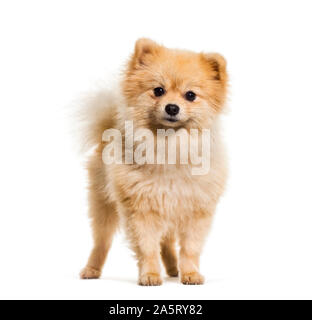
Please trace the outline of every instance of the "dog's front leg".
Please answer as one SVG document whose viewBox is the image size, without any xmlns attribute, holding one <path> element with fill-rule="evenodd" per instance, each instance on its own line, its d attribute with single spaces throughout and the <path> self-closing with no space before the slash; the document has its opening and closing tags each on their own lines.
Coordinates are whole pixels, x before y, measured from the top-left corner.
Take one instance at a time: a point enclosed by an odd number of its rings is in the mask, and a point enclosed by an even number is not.
<svg viewBox="0 0 312 320">
<path fill-rule="evenodd" d="M 162 281 L 160 273 L 161 270 L 160 265 L 160 242 L 162 233 L 159 218 L 156 214 L 143 214 L 135 213 L 135 217 L 130 215 L 126 222 L 126 226 L 127 234 L 138 261 L 139 273 L 139 279 L 138 281 L 139 285 L 150 286 L 161 285 Z"/>
<path fill-rule="evenodd" d="M 194 219 L 190 219 L 183 227 L 179 232 L 180 242 L 179 270 L 180 275 L 180 279 L 183 284 L 195 285 L 204 283 L 204 278 L 199 272 L 199 264 L 200 256 L 206 235 L 207 235 L 211 222 L 211 217 L 204 217 L 206 218 Z"/>
</svg>

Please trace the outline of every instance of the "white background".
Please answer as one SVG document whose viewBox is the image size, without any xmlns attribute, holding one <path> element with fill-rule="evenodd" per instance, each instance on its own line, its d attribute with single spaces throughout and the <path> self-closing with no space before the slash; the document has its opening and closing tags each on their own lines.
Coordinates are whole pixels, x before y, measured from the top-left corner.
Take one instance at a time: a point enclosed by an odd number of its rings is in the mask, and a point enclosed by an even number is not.
<svg viewBox="0 0 312 320">
<path fill-rule="evenodd" d="M 284 298 L 312 298 L 312 269 L 311 246 L 312 241 L 311 166 L 312 111 L 311 94 L 312 57 L 311 40 L 311 1 L 172 1 L 119 1 L 19 1 L 9 0 L 0 3 L 0 146 L 0 298 L 17 298 L 155 299 Z M 227 58 L 230 77 L 229 113 L 224 118 L 225 136 L 229 151 L 230 177 L 227 191 L 218 208 L 214 225 L 203 254 L 201 269 L 207 280 L 205 286 L 183 286 L 176 280 L 166 279 L 162 287 L 140 287 L 136 285 L 137 270 L 135 261 L 121 234 L 117 236 L 105 266 L 101 280 L 85 281 L 79 280 L 78 273 L 85 263 L 92 244 L 91 234 L 87 219 L 86 184 L 82 161 L 74 151 L 67 112 L 85 91 L 102 85 L 103 80 L 110 81 L 110 75 L 118 72 L 132 50 L 136 39 L 142 36 L 149 37 L 168 46 L 201 51 L 218 51 Z"/>
</svg>

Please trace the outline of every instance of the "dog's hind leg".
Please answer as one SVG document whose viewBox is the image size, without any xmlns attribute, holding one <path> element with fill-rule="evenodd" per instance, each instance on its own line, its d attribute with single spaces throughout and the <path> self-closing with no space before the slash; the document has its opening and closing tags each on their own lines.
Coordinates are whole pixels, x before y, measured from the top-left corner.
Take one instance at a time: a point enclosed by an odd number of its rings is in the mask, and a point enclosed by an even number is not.
<svg viewBox="0 0 312 320">
<path fill-rule="evenodd" d="M 88 163 L 90 187 L 89 185 L 89 215 L 91 219 L 91 224 L 93 233 L 94 245 L 87 263 L 86 267 L 81 271 L 80 276 L 83 279 L 99 278 L 109 250 L 111 246 L 113 238 L 119 223 L 119 218 L 114 204 L 110 202 L 105 193 L 105 175 L 103 169 L 103 165 L 99 157 L 93 159 Z"/>
<path fill-rule="evenodd" d="M 102 268 L 104 264 L 109 250 L 111 246 L 114 234 L 118 225 L 118 216 L 114 208 L 110 205 L 104 202 L 98 201 L 97 204 L 93 203 L 91 210 L 96 210 L 96 212 L 92 212 L 92 225 L 94 242 L 94 246 L 89 257 L 86 267 L 81 271 L 80 275 L 81 279 L 94 279 L 100 277 Z"/>
<path fill-rule="evenodd" d="M 168 234 L 162 239 L 161 244 L 161 254 L 162 260 L 166 269 L 167 274 L 172 277 L 176 277 L 178 276 L 177 257 L 175 243 L 176 242 L 175 235 L 171 234 Z"/>
</svg>

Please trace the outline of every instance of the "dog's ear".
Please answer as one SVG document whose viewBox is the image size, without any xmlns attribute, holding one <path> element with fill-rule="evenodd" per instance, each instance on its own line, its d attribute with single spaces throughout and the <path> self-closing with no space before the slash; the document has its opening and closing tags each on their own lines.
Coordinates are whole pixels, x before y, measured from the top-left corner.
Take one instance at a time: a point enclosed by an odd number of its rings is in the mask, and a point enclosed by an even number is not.
<svg viewBox="0 0 312 320">
<path fill-rule="evenodd" d="M 208 67 L 211 74 L 213 80 L 220 81 L 226 83 L 227 78 L 226 67 L 226 61 L 223 56 L 217 53 L 201 53 L 201 58 L 206 67 Z"/>
<path fill-rule="evenodd" d="M 157 54 L 161 48 L 162 47 L 155 42 L 147 38 L 141 38 L 136 41 L 135 48 L 135 50 L 132 58 L 131 65 L 134 67 L 143 66 L 148 64 L 149 62 L 153 57 L 153 56 Z"/>
</svg>

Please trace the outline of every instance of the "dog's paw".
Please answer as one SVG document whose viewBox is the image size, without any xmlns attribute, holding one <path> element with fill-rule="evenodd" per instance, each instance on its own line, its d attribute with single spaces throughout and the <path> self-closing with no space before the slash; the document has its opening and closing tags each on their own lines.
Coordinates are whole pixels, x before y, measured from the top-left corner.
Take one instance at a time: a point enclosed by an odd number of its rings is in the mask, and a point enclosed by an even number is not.
<svg viewBox="0 0 312 320">
<path fill-rule="evenodd" d="M 186 285 L 200 285 L 204 283 L 204 278 L 200 273 L 196 272 L 193 272 L 189 273 L 185 273 L 181 275 L 181 282 Z"/>
<path fill-rule="evenodd" d="M 138 284 L 144 286 L 158 286 L 162 284 L 162 280 L 159 274 L 155 273 L 147 273 L 140 276 Z"/>
<path fill-rule="evenodd" d="M 173 277 L 178 277 L 179 273 L 177 268 L 175 267 L 171 268 L 167 270 L 166 269 L 168 276 Z"/>
<path fill-rule="evenodd" d="M 83 279 L 98 279 L 100 277 L 101 273 L 100 271 L 90 267 L 85 267 L 80 273 L 80 278 Z"/>
</svg>

